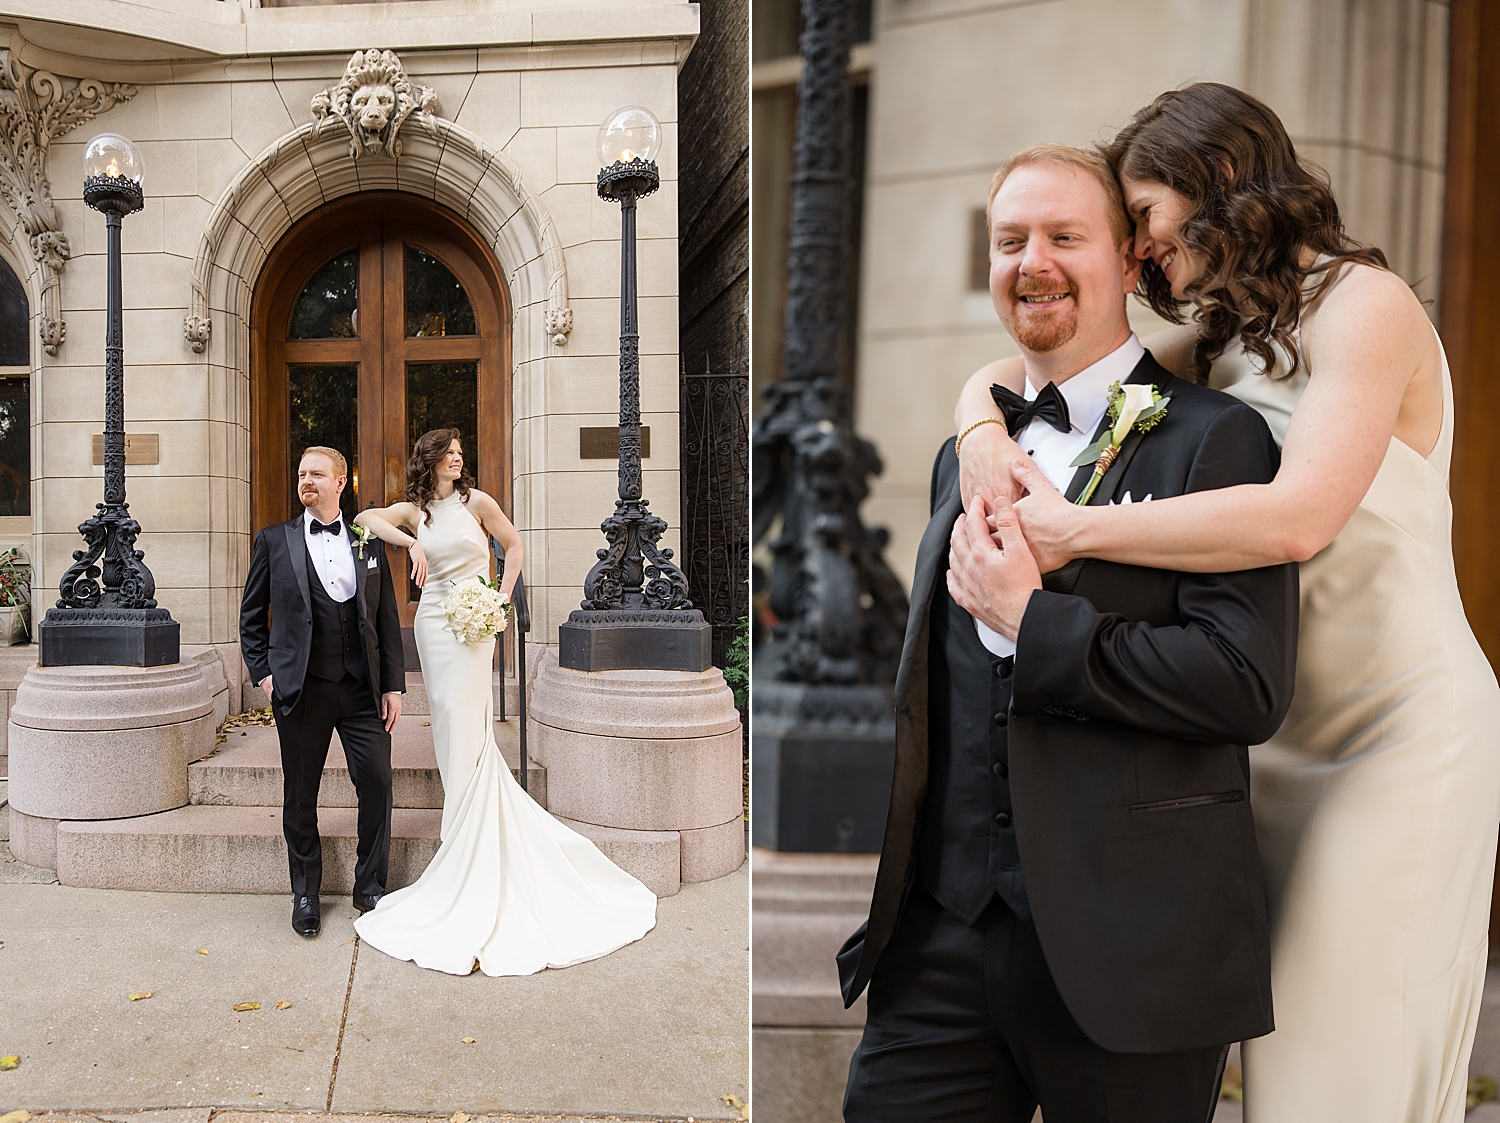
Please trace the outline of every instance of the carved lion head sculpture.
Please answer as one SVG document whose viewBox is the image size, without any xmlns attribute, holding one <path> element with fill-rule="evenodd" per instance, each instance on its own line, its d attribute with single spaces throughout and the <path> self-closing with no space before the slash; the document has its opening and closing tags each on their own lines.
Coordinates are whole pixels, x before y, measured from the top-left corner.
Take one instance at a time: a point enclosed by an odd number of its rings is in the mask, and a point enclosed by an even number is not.
<svg viewBox="0 0 1500 1123">
<path fill-rule="evenodd" d="M 394 51 L 372 49 L 353 53 L 340 83 L 314 97 L 311 109 L 319 120 L 319 131 L 329 118 L 336 117 L 344 122 L 351 134 L 350 153 L 356 158 L 364 154 L 381 154 L 393 158 L 400 155 L 399 128 L 413 112 L 424 116 L 437 110 L 436 94 L 428 87 L 413 85 Z"/>
</svg>

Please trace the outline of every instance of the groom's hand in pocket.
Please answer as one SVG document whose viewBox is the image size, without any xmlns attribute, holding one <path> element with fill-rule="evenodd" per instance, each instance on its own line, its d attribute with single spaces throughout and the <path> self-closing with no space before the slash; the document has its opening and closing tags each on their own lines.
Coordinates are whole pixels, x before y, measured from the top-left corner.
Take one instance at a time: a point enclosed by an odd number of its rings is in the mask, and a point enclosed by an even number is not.
<svg viewBox="0 0 1500 1123">
<path fill-rule="evenodd" d="M 392 731 L 401 713 L 402 704 L 400 692 L 384 693 L 381 697 L 381 717 L 384 722 L 384 728 L 388 733 Z"/>
<path fill-rule="evenodd" d="M 268 700 L 272 699 L 273 683 L 273 678 L 269 675 L 258 684 L 260 689 L 263 691 Z"/>
</svg>

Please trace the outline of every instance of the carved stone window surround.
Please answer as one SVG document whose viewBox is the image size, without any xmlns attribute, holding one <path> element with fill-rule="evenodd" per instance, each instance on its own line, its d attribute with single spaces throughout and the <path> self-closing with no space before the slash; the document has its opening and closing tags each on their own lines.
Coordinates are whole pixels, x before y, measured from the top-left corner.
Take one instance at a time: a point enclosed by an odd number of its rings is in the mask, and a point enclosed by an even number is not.
<svg viewBox="0 0 1500 1123">
<path fill-rule="evenodd" d="M 61 314 L 60 275 L 71 252 L 67 236 L 61 231 L 48 176 L 48 158 L 51 142 L 138 93 L 138 87 L 119 83 L 106 83 L 90 78 L 71 78 L 26 66 L 9 50 L 0 50 L 0 194 L 16 215 L 28 240 L 30 252 L 40 269 L 39 335 L 46 354 L 54 356 L 66 337 L 66 324 Z"/>
</svg>

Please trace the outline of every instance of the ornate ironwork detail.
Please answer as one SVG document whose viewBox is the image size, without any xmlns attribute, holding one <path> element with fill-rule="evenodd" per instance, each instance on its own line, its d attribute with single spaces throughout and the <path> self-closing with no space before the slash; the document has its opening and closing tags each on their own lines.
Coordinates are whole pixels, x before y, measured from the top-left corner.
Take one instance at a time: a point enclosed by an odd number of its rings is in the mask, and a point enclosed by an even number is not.
<svg viewBox="0 0 1500 1123">
<path fill-rule="evenodd" d="M 650 511 L 642 493 L 635 217 L 638 196 L 654 190 L 659 182 L 655 163 L 638 160 L 614 163 L 600 172 L 598 182 L 599 196 L 620 202 L 622 215 L 621 254 L 621 322 L 619 376 L 619 446 L 618 497 L 614 513 L 600 525 L 609 545 L 596 553 L 598 560 L 584 580 L 583 610 L 637 609 L 692 610 L 686 575 L 672 560 L 674 551 L 657 545 L 668 524 Z"/>
<path fill-rule="evenodd" d="M 65 573 L 60 583 L 60 597 L 56 603 L 57 609 L 156 609 L 154 577 L 143 562 L 144 553 L 134 548 L 141 527 L 129 514 L 128 504 L 122 500 L 96 504 L 97 514 L 78 526 L 78 530 L 87 543 L 87 549 L 73 552 L 74 563 Z M 107 450 L 105 467 L 107 479 L 112 467 Z M 66 622 L 65 617 L 48 615 L 49 622 Z M 118 469 L 122 482 L 124 465 L 122 452 Z M 106 497 L 111 492 L 107 482 Z M 121 617 L 134 621 L 136 617 Z"/>
<path fill-rule="evenodd" d="M 136 86 L 62 77 L 23 65 L 9 50 L 0 50 L 0 193 L 23 225 L 33 258 L 41 268 L 42 303 L 38 330 L 45 353 L 54 356 L 66 337 L 66 324 L 61 314 L 60 274 L 71 254 L 67 237 L 61 232 L 48 177 L 48 155 L 52 141 L 138 93 Z"/>
<path fill-rule="evenodd" d="M 768 405 L 752 432 L 753 540 L 762 540 L 779 521 L 779 532 L 768 542 L 774 561 L 770 584 L 772 640 L 756 653 L 756 677 L 817 684 L 886 684 L 894 682 L 908 610 L 906 594 L 882 558 L 889 532 L 863 526 L 858 511 L 882 465 L 874 446 L 853 433 L 849 393 L 837 384 L 843 349 L 845 205 L 852 104 L 847 64 L 853 26 L 849 0 L 803 0 L 802 73 L 799 92 L 786 321 L 785 382 L 767 388 Z"/>
<path fill-rule="evenodd" d="M 96 514 L 77 527 L 87 546 L 73 553 L 74 564 L 62 576 L 57 610 L 156 609 L 154 578 L 135 546 L 141 527 L 130 515 L 126 499 L 125 466 L 121 253 L 121 229 L 123 217 L 141 208 L 144 199 L 139 184 L 119 177 L 93 176 L 85 180 L 84 197 L 89 206 L 104 213 L 106 225 L 106 298 L 104 434 L 104 502 L 96 504 Z"/>
<path fill-rule="evenodd" d="M 714 629 L 713 648 L 715 662 L 721 666 L 738 630 L 739 620 L 749 612 L 749 552 L 750 542 L 748 478 L 749 472 L 749 375 L 741 364 L 736 364 L 726 373 L 681 374 L 679 385 L 681 437 L 682 562 L 696 604 Z"/>
<path fill-rule="evenodd" d="M 617 161 L 600 170 L 597 177 L 597 190 L 599 195 L 607 200 L 622 201 L 628 196 L 634 199 L 644 198 L 657 190 L 660 182 L 659 170 L 654 161 L 647 161 L 638 157 L 630 161 Z"/>
<path fill-rule="evenodd" d="M 415 119 L 436 138 L 434 121 L 438 108 L 437 94 L 429 87 L 412 83 L 395 51 L 374 49 L 354 52 L 339 83 L 314 95 L 310 105 L 315 119 L 314 140 L 336 121 L 342 123 L 350 135 L 349 155 L 356 160 L 365 154 L 395 159 L 401 155 L 400 130 L 408 119 Z"/>
</svg>

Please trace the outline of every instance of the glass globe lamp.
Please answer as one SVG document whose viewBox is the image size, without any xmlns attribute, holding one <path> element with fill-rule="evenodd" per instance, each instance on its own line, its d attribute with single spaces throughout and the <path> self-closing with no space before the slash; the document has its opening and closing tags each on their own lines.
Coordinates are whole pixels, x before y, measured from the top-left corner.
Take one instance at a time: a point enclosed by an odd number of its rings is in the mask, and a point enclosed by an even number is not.
<svg viewBox="0 0 1500 1123">
<path fill-rule="evenodd" d="M 661 125 L 653 113 L 641 106 L 630 106 L 615 111 L 601 125 L 598 136 L 598 153 L 602 165 L 607 167 L 617 162 L 629 163 L 635 160 L 652 162 L 661 149 Z"/>
<path fill-rule="evenodd" d="M 92 138 L 86 146 L 84 156 L 84 199 L 90 206 L 107 213 L 127 214 L 139 209 L 143 202 L 142 182 L 143 162 L 140 151 L 129 139 L 114 133 L 103 133 Z"/>
</svg>

